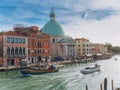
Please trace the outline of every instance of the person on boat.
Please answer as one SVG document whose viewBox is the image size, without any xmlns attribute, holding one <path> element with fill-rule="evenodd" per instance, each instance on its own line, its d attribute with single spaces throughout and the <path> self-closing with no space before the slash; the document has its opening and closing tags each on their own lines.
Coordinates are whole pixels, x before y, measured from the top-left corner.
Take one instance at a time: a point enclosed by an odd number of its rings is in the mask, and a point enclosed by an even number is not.
<svg viewBox="0 0 120 90">
<path fill-rule="evenodd" d="M 96 66 L 97 68 L 101 66 L 97 64 L 95 64 L 95 68 Z"/>
<path fill-rule="evenodd" d="M 56 69 L 55 68 L 55 66 L 53 65 L 49 65 L 51 66 L 47 69 L 52 70 Z"/>
<path fill-rule="evenodd" d="M 95 67 L 98 67 L 97 63 L 96 65 L 95 63 Z"/>
</svg>

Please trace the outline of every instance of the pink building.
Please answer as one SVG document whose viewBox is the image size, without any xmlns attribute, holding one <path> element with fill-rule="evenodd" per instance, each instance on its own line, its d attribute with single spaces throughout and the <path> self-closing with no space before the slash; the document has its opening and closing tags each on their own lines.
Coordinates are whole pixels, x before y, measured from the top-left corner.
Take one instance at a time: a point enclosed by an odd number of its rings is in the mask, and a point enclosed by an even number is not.
<svg viewBox="0 0 120 90">
<path fill-rule="evenodd" d="M 5 33 L 1 32 L 0 35 L 0 66 L 11 66 L 18 65 L 20 61 L 24 60 L 28 60 L 28 38 L 25 36 L 21 34 L 14 31 L 9 31 L 7 32 L 3 32 Z"/>
</svg>

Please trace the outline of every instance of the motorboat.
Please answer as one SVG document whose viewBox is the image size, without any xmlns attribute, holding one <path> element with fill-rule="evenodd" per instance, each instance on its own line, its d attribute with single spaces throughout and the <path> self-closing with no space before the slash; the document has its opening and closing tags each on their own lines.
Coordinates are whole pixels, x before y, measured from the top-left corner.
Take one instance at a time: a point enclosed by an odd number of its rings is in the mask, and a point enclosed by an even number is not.
<svg viewBox="0 0 120 90">
<path fill-rule="evenodd" d="M 81 73 L 85 74 L 89 74 L 95 72 L 99 72 L 101 70 L 100 65 L 95 64 L 97 65 L 93 66 L 85 67 L 82 71 L 81 69 Z"/>
</svg>

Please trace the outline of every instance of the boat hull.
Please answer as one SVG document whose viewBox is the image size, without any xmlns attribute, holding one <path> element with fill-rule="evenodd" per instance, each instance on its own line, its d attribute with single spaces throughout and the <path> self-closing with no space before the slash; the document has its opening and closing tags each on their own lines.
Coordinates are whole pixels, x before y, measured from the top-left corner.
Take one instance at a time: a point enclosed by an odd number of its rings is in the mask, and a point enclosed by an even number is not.
<svg viewBox="0 0 120 90">
<path fill-rule="evenodd" d="M 24 76 L 37 75 L 39 75 L 49 73 L 58 72 L 58 69 L 54 70 L 31 70 L 27 69 L 29 70 L 21 70 L 21 74 Z"/>
<path fill-rule="evenodd" d="M 95 72 L 99 72 L 101 70 L 100 67 L 96 67 L 98 68 L 89 69 L 85 69 L 81 70 L 81 73 L 86 74 L 94 73 Z"/>
</svg>

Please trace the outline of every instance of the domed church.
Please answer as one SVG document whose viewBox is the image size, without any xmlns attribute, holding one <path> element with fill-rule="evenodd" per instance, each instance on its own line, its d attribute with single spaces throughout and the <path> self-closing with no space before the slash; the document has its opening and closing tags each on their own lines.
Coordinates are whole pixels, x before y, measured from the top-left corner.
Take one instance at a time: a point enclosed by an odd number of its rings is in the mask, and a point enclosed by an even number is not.
<svg viewBox="0 0 120 90">
<path fill-rule="evenodd" d="M 64 59 L 70 58 L 74 58 L 76 55 L 76 45 L 75 47 L 76 43 L 75 40 L 70 37 L 66 36 L 65 35 L 64 31 L 60 24 L 55 20 L 55 14 L 53 8 L 51 8 L 50 17 L 50 21 L 46 23 L 42 29 L 41 28 L 41 32 L 46 33 L 44 34 L 49 34 L 50 36 L 50 49 L 51 59 L 55 59 L 57 57 L 66 58 Z"/>
<path fill-rule="evenodd" d="M 45 25 L 41 30 L 42 32 L 50 35 L 51 36 L 65 36 L 64 32 L 62 28 L 59 23 L 55 21 L 55 15 L 53 9 L 53 7 L 50 14 L 50 21 L 47 23 Z"/>
</svg>

